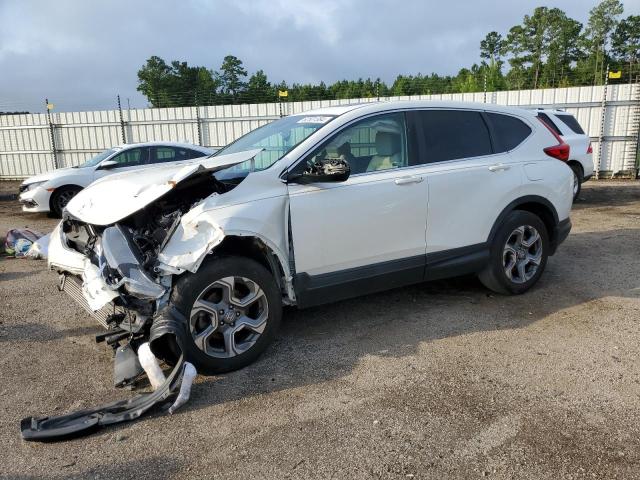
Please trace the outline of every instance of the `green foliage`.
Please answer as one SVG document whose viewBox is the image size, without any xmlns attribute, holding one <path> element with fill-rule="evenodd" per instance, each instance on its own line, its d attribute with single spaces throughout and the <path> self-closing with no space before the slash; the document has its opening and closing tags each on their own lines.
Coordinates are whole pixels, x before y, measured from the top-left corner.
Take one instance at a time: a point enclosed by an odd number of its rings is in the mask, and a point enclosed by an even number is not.
<svg viewBox="0 0 640 480">
<path fill-rule="evenodd" d="M 620 21 L 611 37 L 611 48 L 614 55 L 620 63 L 627 63 L 629 67 L 628 75 L 629 81 L 633 81 L 633 76 L 640 74 L 640 69 L 638 69 L 638 62 L 640 58 L 640 16 L 632 15 Z"/>
<path fill-rule="evenodd" d="M 204 67 L 189 66 L 186 62 L 173 61 L 169 65 L 161 57 L 151 56 L 138 73 L 138 89 L 154 107 L 204 105 L 231 103 L 263 103 L 280 101 L 278 90 L 289 91 L 285 101 L 319 100 L 438 94 L 534 88 L 547 88 L 602 84 L 608 64 L 614 70 L 624 69 L 626 81 L 633 81 L 640 72 L 640 16 L 632 15 L 620 21 L 624 9 L 620 0 L 603 0 L 591 10 L 586 28 L 559 8 L 536 7 L 530 15 L 525 15 L 521 23 L 512 27 L 505 36 L 495 31 L 489 32 L 480 42 L 480 63 L 462 69 L 454 76 L 436 74 L 398 75 L 390 86 L 378 79 L 341 80 L 329 85 L 325 84 L 271 83 L 262 69 L 249 76 L 241 60 L 232 55 L 225 56 L 219 70 L 214 72 Z"/>
</svg>

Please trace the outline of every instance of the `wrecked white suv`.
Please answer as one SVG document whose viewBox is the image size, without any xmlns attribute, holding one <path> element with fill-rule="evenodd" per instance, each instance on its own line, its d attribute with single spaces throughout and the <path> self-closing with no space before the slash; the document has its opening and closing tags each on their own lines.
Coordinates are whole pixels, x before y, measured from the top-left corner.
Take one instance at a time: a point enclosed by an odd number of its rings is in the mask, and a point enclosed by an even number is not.
<svg viewBox="0 0 640 480">
<path fill-rule="evenodd" d="M 110 329 L 104 336 L 109 343 L 148 340 L 168 317 L 182 326 L 188 339 L 184 354 L 202 372 L 215 373 L 239 368 L 254 360 L 272 340 L 280 322 L 283 305 L 311 306 L 433 279 L 476 273 L 488 288 L 504 294 L 523 293 L 538 281 L 549 257 L 569 234 L 573 184 L 572 170 L 566 165 L 570 148 L 530 111 L 484 104 L 417 102 L 386 102 L 333 107 L 284 118 L 250 132 L 211 157 L 179 166 L 161 167 L 103 178 L 81 192 L 68 203 L 62 222 L 54 230 L 49 250 L 49 266 L 61 273 L 60 286 Z M 153 348 L 166 360 L 175 362 L 178 352 L 170 343 Z"/>
</svg>

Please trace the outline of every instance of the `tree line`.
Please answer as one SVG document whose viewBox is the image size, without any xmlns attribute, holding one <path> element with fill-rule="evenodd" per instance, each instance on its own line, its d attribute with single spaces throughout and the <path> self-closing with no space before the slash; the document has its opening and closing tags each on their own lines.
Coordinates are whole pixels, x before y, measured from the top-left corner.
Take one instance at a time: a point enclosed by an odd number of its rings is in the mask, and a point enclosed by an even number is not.
<svg viewBox="0 0 640 480">
<path fill-rule="evenodd" d="M 602 84 L 605 80 L 607 68 L 620 74 L 621 81 L 633 82 L 640 73 L 640 16 L 632 15 L 623 18 L 624 8 L 620 0 L 603 0 L 591 10 L 586 26 L 570 17 L 560 8 L 537 7 L 519 23 L 503 33 L 492 31 L 479 44 L 479 61 L 468 68 L 463 68 L 455 75 L 428 74 L 398 75 L 392 84 L 387 84 L 379 78 L 374 79 L 342 80 L 331 84 L 272 83 L 262 69 L 249 75 L 240 59 L 232 55 L 225 56 L 219 70 L 215 71 L 202 66 L 191 66 L 182 61 L 167 62 L 158 56 L 151 56 L 138 72 L 138 89 L 153 107 L 168 107 L 238 103 L 267 103 L 284 99 L 291 101 L 381 97 L 392 96 L 564 87 Z M 284 98 L 279 92 L 288 92 Z"/>
</svg>

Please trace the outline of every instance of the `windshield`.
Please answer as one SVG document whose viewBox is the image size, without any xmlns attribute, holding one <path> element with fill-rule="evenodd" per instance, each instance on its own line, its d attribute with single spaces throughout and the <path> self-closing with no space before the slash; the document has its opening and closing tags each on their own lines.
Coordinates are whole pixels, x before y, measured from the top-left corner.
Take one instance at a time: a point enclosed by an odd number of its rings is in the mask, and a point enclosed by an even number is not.
<svg viewBox="0 0 640 480">
<path fill-rule="evenodd" d="M 223 177 L 229 177 L 241 172 L 245 173 L 267 169 L 309 136 L 332 120 L 336 116 L 322 115 L 297 115 L 283 118 L 270 123 L 252 131 L 215 153 L 215 156 L 240 152 L 260 148 L 264 149 L 251 160 L 236 165 L 226 170 Z"/>
<path fill-rule="evenodd" d="M 97 165 L 103 160 L 111 155 L 117 151 L 116 149 L 108 149 L 104 151 L 91 158 L 82 164 L 78 165 L 78 168 L 92 167 Z"/>
</svg>

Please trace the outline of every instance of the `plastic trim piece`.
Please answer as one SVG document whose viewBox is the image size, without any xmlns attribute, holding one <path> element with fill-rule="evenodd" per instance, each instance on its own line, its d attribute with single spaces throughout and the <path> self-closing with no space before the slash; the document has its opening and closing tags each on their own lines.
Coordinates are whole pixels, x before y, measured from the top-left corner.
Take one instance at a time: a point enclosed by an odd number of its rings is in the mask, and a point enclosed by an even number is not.
<svg viewBox="0 0 640 480">
<path fill-rule="evenodd" d="M 116 401 L 108 404 L 55 417 L 28 417 L 23 419 L 20 425 L 22 438 L 27 441 L 53 441 L 67 439 L 85 435 L 103 426 L 134 420 L 138 418 L 158 404 L 164 403 L 179 387 L 183 378 L 185 363 L 184 355 L 180 353 L 172 371 L 163 384 L 152 393 L 139 395 L 127 400 Z M 174 309 L 170 309 L 154 321 L 151 337 L 151 347 L 153 351 L 153 342 L 159 339 L 174 336 L 176 348 L 184 351 L 184 344 L 186 332 L 180 315 Z"/>
<path fill-rule="evenodd" d="M 54 417 L 43 417 L 39 418 L 27 417 L 21 421 L 21 430 L 22 438 L 27 441 L 46 441 L 61 440 L 81 436 L 89 433 L 102 426 L 133 420 L 139 417 L 156 405 L 167 400 L 178 387 L 182 378 L 184 368 L 184 359 L 182 356 L 165 382 L 157 390 L 150 394 L 139 395 L 130 399 L 118 401 L 97 407 L 78 411 L 70 414 Z"/>
</svg>

